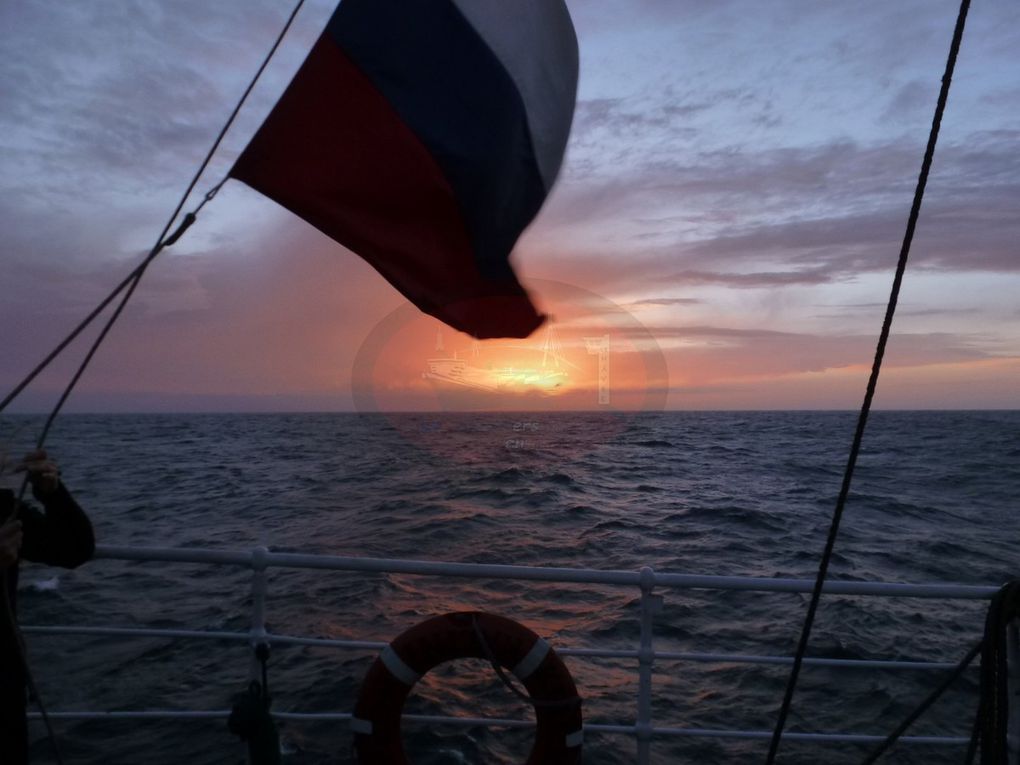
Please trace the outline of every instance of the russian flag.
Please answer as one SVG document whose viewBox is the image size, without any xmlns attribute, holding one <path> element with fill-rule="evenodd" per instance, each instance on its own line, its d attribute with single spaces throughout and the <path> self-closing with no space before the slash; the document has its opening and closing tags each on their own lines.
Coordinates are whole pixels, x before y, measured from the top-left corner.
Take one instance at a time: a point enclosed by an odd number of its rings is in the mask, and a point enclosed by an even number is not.
<svg viewBox="0 0 1020 765">
<path fill-rule="evenodd" d="M 479 338 L 529 336 L 543 321 L 513 272 L 508 258 L 519 236 L 539 211 L 560 169 L 573 115 L 578 75 L 578 48 L 572 23 L 563 0 L 343 0 L 287 90 L 233 167 L 230 175 L 268 196 L 364 258 L 416 306 L 453 327 Z"/>
</svg>

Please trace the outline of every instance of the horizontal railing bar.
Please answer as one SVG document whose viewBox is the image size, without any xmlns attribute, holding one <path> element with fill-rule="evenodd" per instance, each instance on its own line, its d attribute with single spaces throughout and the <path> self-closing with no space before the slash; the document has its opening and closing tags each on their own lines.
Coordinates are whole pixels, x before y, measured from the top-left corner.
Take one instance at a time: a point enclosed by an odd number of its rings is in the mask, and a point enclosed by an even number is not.
<svg viewBox="0 0 1020 765">
<path fill-rule="evenodd" d="M 171 562 L 184 563 L 229 565 L 252 567 L 254 553 L 252 551 L 202 548 L 163 548 L 157 547 L 97 545 L 92 559 L 108 559 L 132 561 Z"/>
<path fill-rule="evenodd" d="M 946 671 L 957 668 L 957 662 L 926 662 L 902 660 L 889 660 L 841 659 L 818 657 L 805 657 L 802 662 L 806 666 L 865 669 L 914 670 Z M 655 661 L 666 660 L 688 661 L 703 663 L 726 663 L 776 665 L 793 665 L 793 657 L 763 655 L 665 652 L 654 651 Z M 979 661 L 971 666 L 977 670 Z"/>
<path fill-rule="evenodd" d="M 268 633 L 255 640 L 251 632 L 147 628 L 135 628 L 50 625 L 24 625 L 19 629 L 26 634 L 85 635 L 137 638 L 144 637 L 163 637 L 267 643 L 275 645 L 292 645 L 334 647 L 353 649 L 380 650 L 388 644 L 380 641 L 336 640 L 332 639 L 293 637 Z"/>
<path fill-rule="evenodd" d="M 957 662 L 928 662 L 901 660 L 885 660 L 841 659 L 818 657 L 803 658 L 804 665 L 809 666 L 858 668 L 863 669 L 928 670 L 951 670 L 956 668 Z M 652 650 L 652 658 L 656 661 L 685 661 L 703 663 L 728 663 L 778 665 L 792 665 L 793 657 L 761 655 L 714 653 L 658 651 Z M 611 650 L 566 648 L 556 647 L 557 653 L 563 656 L 606 658 L 622 658 L 635 659 L 639 658 L 639 650 Z M 976 670 L 980 662 L 971 666 Z"/>
<path fill-rule="evenodd" d="M 773 735 L 772 731 L 721 730 L 692 728 L 653 728 L 652 734 L 656 736 L 670 737 L 674 736 L 693 737 L 731 738 L 769 740 Z M 782 734 L 784 739 L 794 741 L 873 744 L 885 741 L 888 735 L 828 733 L 815 733 L 786 731 Z M 897 744 L 958 746 L 969 744 L 969 737 L 946 736 L 903 736 L 897 739 Z"/>
<path fill-rule="evenodd" d="M 59 720 L 168 720 L 215 719 L 228 718 L 231 710 L 142 710 L 120 711 L 54 711 L 48 710 L 47 715 L 50 719 Z M 31 720 L 42 720 L 41 712 L 28 712 L 27 717 Z"/>
<path fill-rule="evenodd" d="M 930 662 L 899 660 L 886 660 L 840 659 L 820 657 L 810 657 L 802 659 L 805 666 L 832 667 L 864 669 L 913 670 L 945 671 L 955 669 L 958 663 L 953 662 Z M 781 656 L 693 652 L 653 651 L 651 655 L 655 661 L 682 661 L 702 663 L 727 663 L 773 665 L 792 665 L 794 658 Z M 640 654 L 637 650 L 574 649 L 556 647 L 557 654 L 565 656 L 638 659 Z M 975 662 L 971 668 L 977 669 L 981 662 Z"/>
<path fill-rule="evenodd" d="M 252 639 L 251 632 L 236 632 L 151 628 L 92 627 L 26 625 L 21 627 L 22 632 L 29 634 L 74 635 L 124 637 L 158 637 L 223 640 L 249 643 Z M 870 669 L 907 670 L 950 670 L 956 667 L 956 663 L 889 660 L 866 660 L 815 657 L 803 659 L 806 666 Z M 652 651 L 655 660 L 707 663 L 724 663 L 778 665 L 792 665 L 793 657 L 739 654 Z M 267 642 L 273 645 L 292 645 L 378 651 L 386 647 L 386 642 L 298 637 L 268 633 L 257 642 Z M 562 656 L 584 658 L 610 658 L 639 659 L 638 650 L 614 649 L 597 649 L 557 647 L 555 651 Z"/>
<path fill-rule="evenodd" d="M 658 587 L 769 592 L 806 593 L 813 589 L 813 580 L 803 579 L 652 573 L 650 579 L 643 579 L 641 571 L 603 570 L 410 560 L 378 558 L 363 558 L 268 552 L 262 548 L 252 551 L 113 546 L 97 546 L 95 557 L 105 559 L 298 568 L 404 574 L 616 585 L 640 587 L 643 581 Z M 997 587 L 948 584 L 914 584 L 828 580 L 822 590 L 828 594 L 957 599 L 989 599 L 998 591 Z"/>
<path fill-rule="evenodd" d="M 151 628 L 133 628 L 44 625 L 24 625 L 19 628 L 25 634 L 36 634 L 100 636 L 140 638 L 144 637 L 201 639 L 235 641 L 251 641 L 251 633 L 245 632 Z"/>
<path fill-rule="evenodd" d="M 299 637 L 278 635 L 269 633 L 266 638 L 272 645 L 283 645 L 333 647 L 356 650 L 366 650 L 379 651 L 385 648 L 388 643 L 381 641 L 371 641 Z"/>
<path fill-rule="evenodd" d="M 142 720 L 165 719 L 223 719 L 230 715 L 229 710 L 191 711 L 180 710 L 137 710 L 100 712 L 80 711 L 49 711 L 48 717 L 58 720 Z M 493 718 L 448 717 L 428 715 L 403 715 L 403 721 L 430 724 L 442 724 L 458 727 L 486 726 L 498 727 L 529 728 L 535 726 L 533 721 Z M 752 739 L 769 739 L 771 731 L 731 730 L 692 728 L 653 727 L 650 732 L 655 737 L 698 737 Z M 783 734 L 787 740 L 838 743 L 877 743 L 885 740 L 885 735 L 833 733 L 788 732 Z M 298 721 L 350 721 L 351 713 L 319 712 L 312 713 L 290 712 L 272 712 L 275 719 Z M 969 738 L 946 736 L 905 736 L 898 739 L 898 743 L 913 745 L 938 745 L 955 746 L 969 743 Z M 636 726 L 592 723 L 583 725 L 585 733 L 600 733 L 636 735 Z M 40 713 L 29 713 L 29 719 L 41 719 Z"/>
</svg>

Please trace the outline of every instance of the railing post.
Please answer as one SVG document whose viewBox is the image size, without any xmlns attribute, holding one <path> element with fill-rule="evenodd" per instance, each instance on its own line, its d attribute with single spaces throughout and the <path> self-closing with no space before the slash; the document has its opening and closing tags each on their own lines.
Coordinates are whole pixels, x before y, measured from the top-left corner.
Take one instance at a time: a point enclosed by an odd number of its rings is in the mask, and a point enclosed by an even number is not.
<svg viewBox="0 0 1020 765">
<path fill-rule="evenodd" d="M 1007 731 L 1007 760 L 1010 765 L 1020 765 L 1020 620 L 1014 618 L 1007 626 L 1007 681 L 1008 697 L 1007 706 L 1008 710 Z"/>
<path fill-rule="evenodd" d="M 261 682 L 261 667 L 256 655 L 257 646 L 267 644 L 265 620 L 267 581 L 268 548 L 261 546 L 253 549 L 251 559 L 252 573 L 252 606 L 250 632 L 250 645 L 252 649 L 250 665 L 249 680 Z"/>
<path fill-rule="evenodd" d="M 639 670 L 639 688 L 636 727 L 637 749 L 637 761 L 639 765 L 648 765 L 650 761 L 650 751 L 652 735 L 652 671 L 654 659 L 653 640 L 654 617 L 662 610 L 663 602 L 662 596 L 653 594 L 655 579 L 654 570 L 646 565 L 640 571 L 641 603 L 640 627 Z"/>
</svg>

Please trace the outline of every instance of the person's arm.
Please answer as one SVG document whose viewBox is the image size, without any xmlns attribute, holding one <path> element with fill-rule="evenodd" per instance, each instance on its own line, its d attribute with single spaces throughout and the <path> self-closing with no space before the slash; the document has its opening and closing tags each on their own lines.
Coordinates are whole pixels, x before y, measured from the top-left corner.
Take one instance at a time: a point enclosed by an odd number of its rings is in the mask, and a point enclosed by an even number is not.
<svg viewBox="0 0 1020 765">
<path fill-rule="evenodd" d="M 19 557 L 22 541 L 21 521 L 7 519 L 0 524 L 0 571 L 16 563 Z"/>
<path fill-rule="evenodd" d="M 26 560 L 69 568 L 74 568 L 89 560 L 94 552 L 95 542 L 93 528 L 88 517 L 61 482 L 55 465 L 47 460 L 44 452 L 37 452 L 26 458 L 21 469 L 27 470 L 33 487 L 33 494 L 46 510 L 44 514 L 30 507 L 23 507 L 19 514 L 22 525 L 22 538 L 21 557 Z"/>
</svg>

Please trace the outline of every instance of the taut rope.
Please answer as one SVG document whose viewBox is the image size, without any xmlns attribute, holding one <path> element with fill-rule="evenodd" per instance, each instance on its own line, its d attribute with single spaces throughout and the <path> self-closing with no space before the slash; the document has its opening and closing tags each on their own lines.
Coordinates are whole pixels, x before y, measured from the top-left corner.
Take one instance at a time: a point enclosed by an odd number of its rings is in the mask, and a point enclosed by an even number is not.
<svg viewBox="0 0 1020 765">
<path fill-rule="evenodd" d="M 275 41 L 221 129 L 169 218 L 152 248 L 141 263 L 34 369 L 0 403 L 0 413 L 123 291 L 120 302 L 94 341 L 48 417 L 37 441 L 36 449 L 41 449 L 57 416 L 98 349 L 130 300 L 149 265 L 165 248 L 174 244 L 195 221 L 201 208 L 213 198 L 227 180 L 223 179 L 209 190 L 195 209 L 184 217 L 176 230 L 168 236 L 170 230 L 251 92 L 278 48 L 305 1 L 298 0 Z M 4 616 L 15 636 L 28 685 L 40 709 L 58 765 L 64 765 L 52 725 L 36 686 L 28 661 L 23 636 L 17 624 L 7 593 L 7 571 L 0 569 L 0 588 L 3 592 Z M 28 471 L 21 485 L 13 517 L 16 516 L 27 487 Z"/>
<path fill-rule="evenodd" d="M 940 92 L 920 173 L 917 183 L 884 320 L 845 472 L 804 622 L 783 700 L 770 743 L 766 765 L 774 765 L 820 599 L 821 593 L 833 552 L 876 387 L 916 226 L 946 104 L 971 0 L 962 0 L 947 61 Z"/>
</svg>

